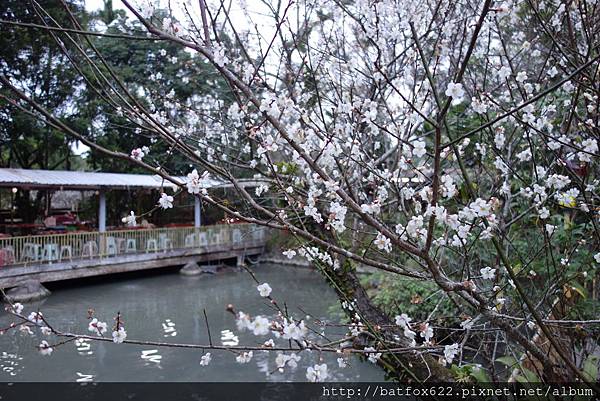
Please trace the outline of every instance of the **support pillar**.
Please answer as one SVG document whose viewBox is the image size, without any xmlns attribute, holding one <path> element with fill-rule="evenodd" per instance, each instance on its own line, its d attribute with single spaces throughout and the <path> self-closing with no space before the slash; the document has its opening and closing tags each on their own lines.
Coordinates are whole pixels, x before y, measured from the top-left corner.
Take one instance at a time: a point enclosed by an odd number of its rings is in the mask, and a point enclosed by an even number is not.
<svg viewBox="0 0 600 401">
<path fill-rule="evenodd" d="M 105 232 L 106 230 L 106 195 L 104 191 L 100 191 L 99 194 L 99 201 L 98 224 L 98 228 L 99 232 Z"/>
<path fill-rule="evenodd" d="M 201 226 L 201 200 L 199 196 L 195 196 L 194 199 L 194 227 L 196 228 L 200 228 Z"/>
</svg>

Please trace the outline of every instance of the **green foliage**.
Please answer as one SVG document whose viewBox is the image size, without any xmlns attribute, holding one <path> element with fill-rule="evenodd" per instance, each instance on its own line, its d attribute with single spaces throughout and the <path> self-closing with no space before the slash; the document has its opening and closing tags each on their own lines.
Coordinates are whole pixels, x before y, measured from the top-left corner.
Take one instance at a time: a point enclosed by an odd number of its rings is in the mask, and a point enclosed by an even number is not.
<svg viewBox="0 0 600 401">
<path fill-rule="evenodd" d="M 207 64 L 194 57 L 181 46 L 169 41 L 135 40 L 127 40 L 111 37 L 98 37 L 93 39 L 93 44 L 109 66 L 103 70 L 108 77 L 113 72 L 141 106 L 155 115 L 167 116 L 169 120 L 176 121 L 181 119 L 173 106 L 174 103 L 189 104 L 192 97 L 210 94 L 227 102 L 229 98 L 224 81 L 216 77 Z M 126 116 L 121 115 L 102 98 L 104 94 L 93 89 L 90 85 L 81 95 L 79 102 L 82 106 L 80 127 L 100 145 L 111 150 L 125 151 L 144 146 L 148 146 L 151 150 L 150 157 L 176 174 L 182 174 L 189 171 L 189 159 L 176 152 L 172 152 L 167 144 L 157 141 L 153 133 L 134 123 Z M 145 36 L 144 27 L 137 21 L 130 20 L 123 14 L 112 14 L 113 21 L 102 21 L 108 25 L 107 33 L 137 36 Z M 132 167 L 130 163 L 105 156 L 99 152 L 92 151 L 90 159 L 93 168 L 108 171 L 131 171 Z M 86 74 L 91 82 L 95 82 L 96 73 L 88 68 Z M 89 56 L 99 65 L 103 65 L 99 56 L 93 53 Z M 99 16 L 105 19 L 112 15 L 105 12 Z M 165 12 L 158 10 L 157 19 Z"/>
<path fill-rule="evenodd" d="M 0 31 L 0 73 L 19 85 L 20 90 L 32 96 L 37 103 L 69 122 L 73 121 L 72 100 L 82 80 L 74 70 L 70 68 L 68 59 L 50 33 L 46 31 L 2 24 Z M 59 131 L 41 122 L 36 118 L 0 99 L 0 166 L 31 168 L 70 168 L 73 157 L 71 150 L 72 140 Z M 31 3 L 18 0 L 5 0 L 0 3 L 0 19 L 29 23 L 41 23 Z M 52 18 L 63 21 L 68 20 L 68 15 L 60 0 L 47 0 L 39 3 Z M 87 17 L 81 1 L 68 0 L 64 2 L 85 26 Z M 64 39 L 63 44 L 68 51 L 74 47 L 70 41 Z M 2 88 L 1 92 L 11 97 L 8 89 Z"/>
<path fill-rule="evenodd" d="M 455 378 L 457 382 L 461 382 L 463 383 L 467 382 L 490 383 L 491 381 L 489 377 L 484 369 L 477 365 L 462 365 L 464 366 L 451 365 L 450 369 Z"/>
<path fill-rule="evenodd" d="M 443 291 L 439 290 L 435 283 L 407 278 L 400 278 L 396 275 L 378 272 L 364 277 L 362 281 L 375 304 L 390 316 L 405 313 L 415 321 L 426 321 L 432 311 L 436 311 L 432 317 L 432 321 L 437 321 L 449 326 L 459 321 L 458 312 L 454 305 Z"/>
</svg>

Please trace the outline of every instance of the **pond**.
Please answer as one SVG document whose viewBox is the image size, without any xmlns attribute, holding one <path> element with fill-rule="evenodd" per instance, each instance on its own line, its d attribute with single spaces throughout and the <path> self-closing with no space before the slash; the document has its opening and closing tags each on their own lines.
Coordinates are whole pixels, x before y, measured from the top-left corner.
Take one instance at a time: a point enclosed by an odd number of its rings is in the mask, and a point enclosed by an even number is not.
<svg viewBox="0 0 600 401">
<path fill-rule="evenodd" d="M 214 343 L 235 340 L 232 336 L 238 336 L 240 345 L 259 345 L 273 336 L 255 336 L 251 333 L 238 331 L 232 314 L 226 311 L 226 305 L 233 304 L 236 309 L 255 315 L 273 316 L 274 312 L 265 299 L 260 297 L 248 272 L 231 269 L 218 274 L 187 277 L 176 273 L 115 276 L 99 281 L 78 282 L 74 285 L 55 287 L 50 297 L 40 302 L 25 305 L 24 313 L 40 309 L 52 325 L 63 331 L 88 334 L 88 308 L 94 309 L 97 317 L 111 326 L 118 310 L 122 314 L 129 339 L 185 343 L 208 344 L 208 336 L 203 313 L 205 309 Z M 348 367 L 338 368 L 337 355 L 303 351 L 296 369 L 286 368 L 283 373 L 277 371 L 274 352 L 255 351 L 252 360 L 246 364 L 236 363 L 234 354 L 228 351 L 211 351 L 212 360 L 207 367 L 199 364 L 203 352 L 199 349 L 184 349 L 99 342 L 71 342 L 57 347 L 50 356 L 42 356 L 35 348 L 45 337 L 36 328 L 34 336 L 22 334 L 17 330 L 10 330 L 0 337 L 0 381 L 96 381 L 100 382 L 133 381 L 144 382 L 167 381 L 197 382 L 206 381 L 306 381 L 306 368 L 317 363 L 327 362 L 330 375 L 328 381 L 380 381 L 384 379 L 383 373 L 378 367 L 357 358 L 350 359 Z M 293 317 L 337 321 L 336 295 L 317 273 L 308 269 L 269 265 L 260 265 L 252 268 L 261 282 L 268 282 L 273 289 L 272 295 L 280 305 L 285 304 Z M 2 310 L 0 317 L 0 327 L 7 327 L 14 319 Z M 285 346 L 288 340 L 274 339 L 275 344 Z M 334 333 L 335 329 L 328 328 L 326 334 Z"/>
</svg>

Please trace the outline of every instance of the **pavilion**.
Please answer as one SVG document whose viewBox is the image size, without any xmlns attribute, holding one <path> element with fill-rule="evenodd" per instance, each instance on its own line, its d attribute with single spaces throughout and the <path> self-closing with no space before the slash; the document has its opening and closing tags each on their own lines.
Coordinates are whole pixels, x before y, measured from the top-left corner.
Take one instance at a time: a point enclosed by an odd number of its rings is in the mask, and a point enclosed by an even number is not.
<svg viewBox="0 0 600 401">
<path fill-rule="evenodd" d="M 177 224 L 164 227 L 136 226 L 107 228 L 106 192 L 115 190 L 166 189 L 174 190 L 179 186 L 156 175 L 70 171 L 36 170 L 0 168 L 0 188 L 11 188 L 13 194 L 21 190 L 72 191 L 94 191 L 98 197 L 98 225 L 96 230 L 85 229 L 72 231 L 42 232 L 32 235 L 0 235 L 0 267 L 11 267 L 0 269 L 0 288 L 12 287 L 25 279 L 34 278 L 42 282 L 117 272 L 184 264 L 190 261 L 217 260 L 235 257 L 240 261 L 246 256 L 260 253 L 264 244 L 264 230 L 249 224 L 235 224 L 231 222 L 201 227 L 201 202 L 199 196 L 194 196 L 194 224 Z M 232 184 L 214 179 L 208 179 L 205 185 L 206 189 L 231 188 Z M 258 180 L 240 180 L 240 185 L 250 187 L 259 185 Z M 185 183 L 187 177 L 174 177 L 177 182 Z"/>
<path fill-rule="evenodd" d="M 15 192 L 20 189 L 26 190 L 81 191 L 97 191 L 99 196 L 98 223 L 98 232 L 106 232 L 106 191 L 111 190 L 150 189 L 168 189 L 175 190 L 177 186 L 157 175 L 75 171 L 53 170 L 43 170 L 0 168 L 0 188 L 11 188 Z M 194 208 L 194 227 L 201 227 L 201 199 L 195 195 Z M 213 179 L 208 179 L 206 188 L 229 188 L 231 184 Z M 242 180 L 242 186 L 253 186 L 257 183 Z M 173 177 L 184 185 L 186 177 Z"/>
</svg>

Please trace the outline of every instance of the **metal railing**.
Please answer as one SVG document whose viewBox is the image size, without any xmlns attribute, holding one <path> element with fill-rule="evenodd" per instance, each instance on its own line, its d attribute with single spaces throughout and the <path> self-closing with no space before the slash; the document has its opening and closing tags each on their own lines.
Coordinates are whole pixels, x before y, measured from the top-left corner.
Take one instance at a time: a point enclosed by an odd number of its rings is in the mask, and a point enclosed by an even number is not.
<svg viewBox="0 0 600 401">
<path fill-rule="evenodd" d="M 79 232 L 59 234 L 10 237 L 0 239 L 0 266 L 19 265 L 60 262 L 81 258 L 105 258 L 120 255 L 155 252 L 166 252 L 170 250 L 192 248 L 206 248 L 222 246 L 229 244 L 234 248 L 264 244 L 266 228 L 252 224 L 233 224 L 205 226 L 199 228 L 191 227 L 179 227 L 117 230 L 102 232 Z"/>
</svg>

